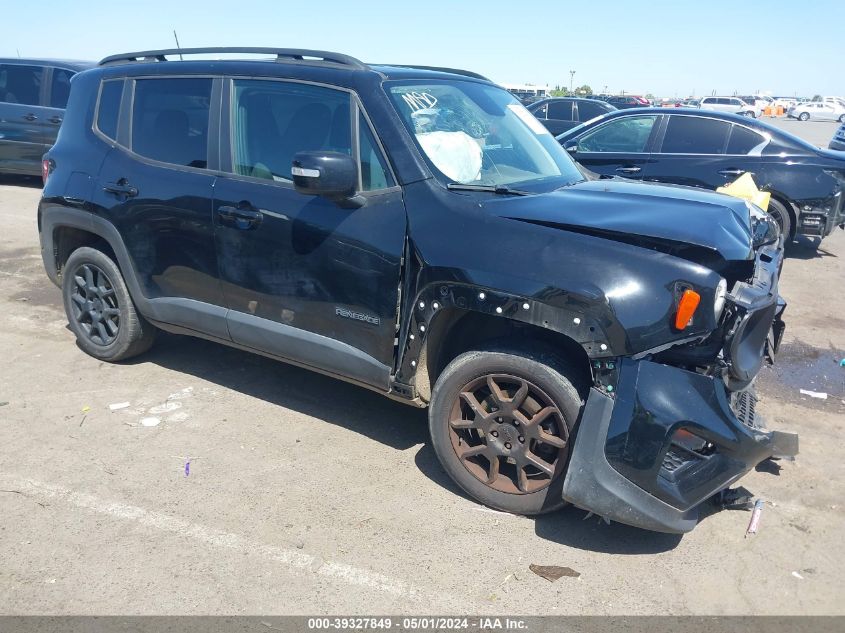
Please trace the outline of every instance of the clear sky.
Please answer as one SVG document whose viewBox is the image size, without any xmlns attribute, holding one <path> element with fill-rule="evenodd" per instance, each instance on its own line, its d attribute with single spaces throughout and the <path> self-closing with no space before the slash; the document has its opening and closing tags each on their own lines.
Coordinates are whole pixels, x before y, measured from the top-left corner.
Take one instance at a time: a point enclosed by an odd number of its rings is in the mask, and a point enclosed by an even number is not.
<svg viewBox="0 0 845 633">
<path fill-rule="evenodd" d="M 845 95 L 845 45 L 841 36 L 845 20 L 845 0 L 595 0 L 531 0 L 523 2 L 496 0 L 390 0 L 202 0 L 40 0 L 28 3 L 21 0 L 0 0 L 0 56 L 58 57 L 96 60 L 113 53 L 173 47 L 174 28 L 182 46 L 267 46 L 313 48 L 348 53 L 365 61 L 450 66 L 477 71 L 500 83 L 570 84 L 569 70 L 575 70 L 574 85 L 588 84 L 597 92 L 654 93 L 657 97 L 764 92 L 777 95 Z"/>
</svg>

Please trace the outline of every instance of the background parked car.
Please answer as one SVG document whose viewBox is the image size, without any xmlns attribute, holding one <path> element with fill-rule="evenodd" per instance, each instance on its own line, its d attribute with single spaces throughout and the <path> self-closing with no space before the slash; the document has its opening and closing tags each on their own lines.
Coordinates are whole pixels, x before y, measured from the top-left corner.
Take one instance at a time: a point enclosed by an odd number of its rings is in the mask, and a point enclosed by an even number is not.
<svg viewBox="0 0 845 633">
<path fill-rule="evenodd" d="M 534 114 L 545 126 L 551 133 L 557 135 L 579 124 L 617 109 L 610 104 L 592 99 L 562 97 L 545 99 L 527 106 L 528 110 Z"/>
<path fill-rule="evenodd" d="M 0 59 L 0 173 L 39 175 L 41 171 L 41 157 L 55 141 L 63 116 L 70 90 L 70 79 L 78 72 L 93 65 L 93 63 L 56 60 L 16 59 Z"/>
<path fill-rule="evenodd" d="M 702 98 L 699 105 L 700 109 L 712 110 L 720 112 L 734 113 L 755 118 L 759 117 L 762 111 L 755 105 L 747 103 L 738 97 L 721 97 L 711 96 Z"/>
<path fill-rule="evenodd" d="M 688 109 L 651 109 L 614 112 L 564 133 L 557 138 L 576 160 L 590 170 L 606 176 L 623 176 L 630 179 L 671 183 L 714 189 L 729 183 L 745 173 L 750 173 L 758 185 L 771 193 L 769 212 L 779 223 L 783 232 L 791 239 L 797 234 L 825 237 L 838 225 L 845 228 L 845 214 L 841 192 L 845 184 L 845 158 L 840 153 L 817 148 L 795 136 L 763 123 L 732 114 Z"/>
<path fill-rule="evenodd" d="M 833 150 L 845 151 L 845 123 L 843 123 L 837 130 L 834 135 L 834 136 L 829 145 L 829 148 Z"/>
<path fill-rule="evenodd" d="M 845 107 L 835 103 L 823 102 L 805 102 L 789 108 L 787 112 L 788 116 L 802 121 L 813 120 L 824 120 L 845 122 Z"/>
<path fill-rule="evenodd" d="M 608 98 L 606 101 L 618 109 L 623 109 L 643 107 L 647 107 L 651 105 L 649 101 L 640 96 L 634 95 L 621 95 L 617 96 L 613 96 Z"/>
</svg>

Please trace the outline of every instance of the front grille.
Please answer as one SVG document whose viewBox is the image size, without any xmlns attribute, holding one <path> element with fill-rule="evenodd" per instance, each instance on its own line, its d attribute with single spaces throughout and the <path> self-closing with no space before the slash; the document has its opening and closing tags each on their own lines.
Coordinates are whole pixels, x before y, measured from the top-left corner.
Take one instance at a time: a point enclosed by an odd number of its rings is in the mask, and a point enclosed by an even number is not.
<svg viewBox="0 0 845 633">
<path fill-rule="evenodd" d="M 739 392 L 734 392 L 731 396 L 731 408 L 738 419 L 745 425 L 751 428 L 760 429 L 763 427 L 761 418 L 756 414 L 756 404 L 758 399 L 752 389 Z"/>
</svg>

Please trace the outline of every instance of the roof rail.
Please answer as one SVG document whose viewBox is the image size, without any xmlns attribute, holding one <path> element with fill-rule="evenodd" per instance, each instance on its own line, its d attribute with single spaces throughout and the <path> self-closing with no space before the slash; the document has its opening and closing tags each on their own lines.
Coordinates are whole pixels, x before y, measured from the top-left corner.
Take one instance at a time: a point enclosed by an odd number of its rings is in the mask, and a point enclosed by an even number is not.
<svg viewBox="0 0 845 633">
<path fill-rule="evenodd" d="M 156 61 L 161 62 L 168 61 L 166 56 L 186 55 L 227 53 L 228 54 L 240 53 L 274 55 L 277 61 L 313 61 L 321 61 L 344 65 L 360 70 L 368 69 L 367 65 L 355 58 L 344 54 L 315 50 L 283 48 L 249 47 L 210 47 L 206 48 L 194 48 L 166 49 L 127 53 L 109 56 L 99 62 L 100 66 L 117 63 L 146 62 Z"/>
<path fill-rule="evenodd" d="M 443 67 L 419 65 L 397 64 L 385 64 L 388 65 L 404 68 L 435 71 L 461 75 L 486 81 L 491 81 L 490 79 L 480 74 L 470 71 L 459 69 Z"/>
</svg>

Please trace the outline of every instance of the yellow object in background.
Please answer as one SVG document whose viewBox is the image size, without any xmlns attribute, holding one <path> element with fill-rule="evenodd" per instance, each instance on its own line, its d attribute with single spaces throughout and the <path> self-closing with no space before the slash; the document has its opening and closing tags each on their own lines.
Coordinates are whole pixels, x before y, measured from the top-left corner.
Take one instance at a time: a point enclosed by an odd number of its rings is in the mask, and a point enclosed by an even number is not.
<svg viewBox="0 0 845 633">
<path fill-rule="evenodd" d="M 717 188 L 717 192 L 748 200 L 762 209 L 766 211 L 768 207 L 770 199 L 770 193 L 759 190 L 750 173 L 745 173 L 731 183 L 722 187 Z"/>
</svg>

